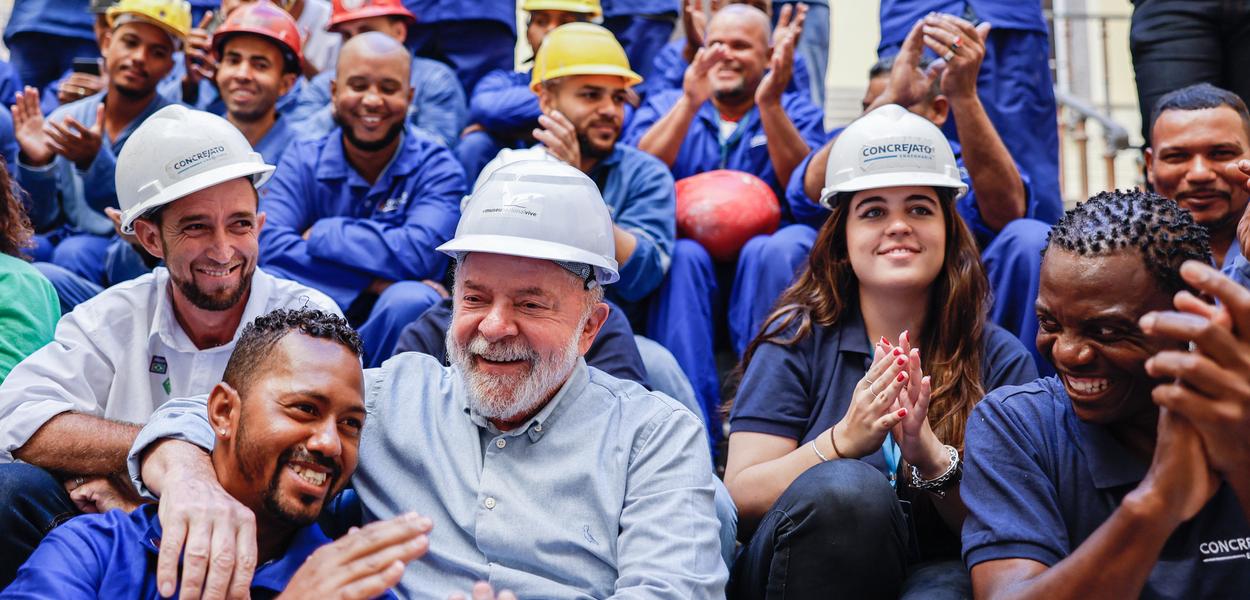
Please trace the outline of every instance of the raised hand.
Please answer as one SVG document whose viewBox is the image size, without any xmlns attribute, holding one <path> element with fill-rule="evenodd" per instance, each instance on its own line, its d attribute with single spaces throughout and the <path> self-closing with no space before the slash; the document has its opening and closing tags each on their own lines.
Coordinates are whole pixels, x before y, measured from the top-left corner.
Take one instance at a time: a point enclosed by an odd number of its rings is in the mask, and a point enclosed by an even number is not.
<svg viewBox="0 0 1250 600">
<path fill-rule="evenodd" d="M 714 44 L 707 47 L 700 48 L 696 53 L 690 65 L 686 70 L 683 79 L 683 90 L 686 97 L 693 106 L 700 106 L 711 97 L 711 83 L 708 76 L 711 69 L 727 58 L 728 52 L 722 44 Z"/>
<path fill-rule="evenodd" d="M 428 550 L 429 543 L 428 534 L 432 528 L 432 522 L 427 518 L 409 513 L 388 520 L 374 522 L 362 528 L 353 528 L 342 538 L 315 551 L 296 572 L 279 598 L 302 599 L 334 598 L 344 600 L 365 600 L 376 597 L 397 584 L 401 579 L 406 564 L 424 555 Z"/>
<path fill-rule="evenodd" d="M 904 107 L 910 107 L 924 100 L 932 86 L 934 77 L 938 77 L 945 65 L 940 61 L 926 69 L 921 67 L 925 45 L 923 39 L 924 19 L 916 22 L 904 41 L 894 60 L 887 88 L 869 108 L 869 110 L 885 104 L 898 104 Z"/>
<path fill-rule="evenodd" d="M 201 79 L 213 80 L 217 69 L 217 63 L 213 55 L 211 42 L 212 34 L 206 29 L 213 17 L 213 11 L 207 11 L 198 26 L 190 30 L 184 43 L 184 55 L 186 70 L 183 80 L 184 85 L 198 84 Z"/>
<path fill-rule="evenodd" d="M 917 467 L 924 479 L 933 479 L 942 474 L 949 465 L 949 456 L 945 449 L 943 441 L 938 439 L 931 426 L 927 416 L 932 390 L 931 378 L 923 373 L 919 350 L 910 346 L 909 332 L 903 331 L 897 347 L 909 358 L 907 366 L 907 384 L 895 408 L 906 409 L 906 416 L 893 428 L 892 433 L 906 462 Z"/>
<path fill-rule="evenodd" d="M 756 91 L 755 99 L 757 104 L 767 104 L 776 105 L 780 103 L 781 98 L 793 75 L 794 53 L 806 19 L 807 8 L 806 4 L 799 4 L 797 11 L 791 11 L 791 5 L 787 4 L 783 7 L 774 35 L 774 43 L 768 71 Z"/>
<path fill-rule="evenodd" d="M 909 357 L 897 348 L 887 349 L 888 342 L 882 341 L 875 345 L 873 362 L 868 371 L 855 388 L 851 404 L 845 416 L 833 427 L 831 435 L 838 454 L 843 458 L 861 458 L 874 452 L 881 447 L 886 435 L 907 415 L 907 409 L 896 406 L 907 382 L 907 368 Z"/>
<path fill-rule="evenodd" d="M 945 14 L 930 14 L 921 21 L 924 44 L 941 57 L 945 64 L 941 87 L 943 93 L 954 101 L 974 97 L 977 90 L 977 77 L 986 52 L 985 41 L 990 33 L 991 23 L 982 23 L 975 27 L 969 22 L 956 16 Z"/>
<path fill-rule="evenodd" d="M 97 107 L 96 120 L 90 127 L 85 126 L 71 116 L 66 116 L 62 123 L 48 121 L 45 125 L 45 131 L 52 149 L 72 162 L 80 169 L 86 170 L 95 159 L 102 145 L 104 118 L 104 106 L 102 103 Z"/>
<path fill-rule="evenodd" d="M 63 105 L 97 93 L 104 88 L 106 80 L 102 75 L 96 75 L 74 72 L 57 88 L 57 98 Z"/>
<path fill-rule="evenodd" d="M 15 136 L 20 149 L 22 161 L 30 166 L 42 166 L 51 162 L 55 157 L 55 153 L 45 129 L 45 121 L 39 103 L 39 94 L 37 89 L 27 85 L 23 90 L 16 93 L 15 103 L 11 108 L 14 124 Z"/>
<path fill-rule="evenodd" d="M 581 168 L 580 144 L 578 140 L 576 130 L 572 122 L 559 111 L 554 111 L 549 114 L 544 114 L 539 117 L 540 128 L 535 128 L 532 133 L 534 138 L 543 144 L 549 154 L 576 168 Z"/>
</svg>

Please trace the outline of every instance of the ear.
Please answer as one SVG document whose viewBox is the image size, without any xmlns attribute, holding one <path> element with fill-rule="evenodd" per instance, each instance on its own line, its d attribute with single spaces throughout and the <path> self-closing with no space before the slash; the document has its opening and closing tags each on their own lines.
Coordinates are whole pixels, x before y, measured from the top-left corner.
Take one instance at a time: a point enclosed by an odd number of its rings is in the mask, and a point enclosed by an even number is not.
<svg viewBox="0 0 1250 600">
<path fill-rule="evenodd" d="M 1153 172 L 1153 147 L 1147 147 L 1144 153 L 1146 176 L 1147 181 L 1152 188 L 1155 187 L 1155 180 Z"/>
<path fill-rule="evenodd" d="M 256 223 L 254 230 L 255 234 L 258 236 L 266 222 L 266 213 L 262 212 L 257 212 Z"/>
<path fill-rule="evenodd" d="M 210 392 L 208 402 L 208 418 L 217 438 L 223 441 L 232 439 L 236 434 L 241 411 L 241 400 L 236 390 L 226 382 L 219 382 Z"/>
<path fill-rule="evenodd" d="M 113 35 L 113 31 L 111 29 L 107 29 L 100 41 L 100 51 L 102 56 L 107 56 L 107 48 L 110 46 Z"/>
<path fill-rule="evenodd" d="M 394 27 L 393 31 L 398 38 L 398 41 L 402 44 L 407 40 L 408 28 L 407 24 L 404 20 L 397 18 L 394 22 Z"/>
<path fill-rule="evenodd" d="M 605 322 L 611 310 L 608 304 L 604 302 L 599 302 L 592 308 L 591 313 L 583 329 L 579 335 L 579 354 L 583 356 L 587 353 Z"/>
<path fill-rule="evenodd" d="M 160 226 L 150 220 L 143 218 L 138 218 L 133 223 L 136 237 L 147 252 L 157 258 L 164 259 L 163 252 L 164 248 L 161 242 Z"/>
<path fill-rule="evenodd" d="M 336 77 L 331 79 L 329 83 L 330 85 L 330 91 L 331 95 L 332 105 L 337 98 L 337 73 Z"/>
<path fill-rule="evenodd" d="M 537 92 L 541 113 L 549 115 L 556 109 L 555 104 L 555 94 L 553 90 L 544 85 L 540 85 Z"/>
<path fill-rule="evenodd" d="M 287 94 L 294 85 L 297 77 L 296 73 L 289 72 L 285 72 L 280 79 L 279 94 L 281 96 Z"/>
<path fill-rule="evenodd" d="M 949 100 L 945 95 L 940 94 L 935 97 L 931 103 L 931 109 L 932 113 L 930 119 L 934 124 L 941 128 L 947 120 L 949 115 Z"/>
</svg>

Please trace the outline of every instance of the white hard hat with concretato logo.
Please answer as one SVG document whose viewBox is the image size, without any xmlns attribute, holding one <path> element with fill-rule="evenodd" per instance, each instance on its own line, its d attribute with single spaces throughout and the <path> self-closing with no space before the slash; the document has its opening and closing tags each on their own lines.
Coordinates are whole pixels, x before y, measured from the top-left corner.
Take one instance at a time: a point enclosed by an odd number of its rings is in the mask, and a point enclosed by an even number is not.
<svg viewBox="0 0 1250 600">
<path fill-rule="evenodd" d="M 153 210 L 190 194 L 236 178 L 247 177 L 257 188 L 268 179 L 276 167 L 266 163 L 237 128 L 222 117 L 180 105 L 169 105 L 151 115 L 135 130 L 117 158 L 115 174 L 116 191 L 122 213 L 122 232 L 129 234 L 134 232 L 133 224 L 136 219 Z"/>
<path fill-rule="evenodd" d="M 953 188 L 959 197 L 967 190 L 950 144 L 939 128 L 928 120 L 898 105 L 890 104 L 876 109 L 850 124 L 833 143 L 826 167 L 825 185 L 819 202 L 831 209 L 838 193 L 901 186 L 925 186 Z"/>
<path fill-rule="evenodd" d="M 491 173 L 488 179 L 473 192 L 464 205 L 454 238 L 436 248 L 458 260 L 467 253 L 480 252 L 550 260 L 569 268 L 569 263 L 589 266 L 594 282 L 603 286 L 619 280 L 611 215 L 595 183 L 581 171 L 563 162 L 543 160 L 527 160 L 504 165 Z"/>
</svg>

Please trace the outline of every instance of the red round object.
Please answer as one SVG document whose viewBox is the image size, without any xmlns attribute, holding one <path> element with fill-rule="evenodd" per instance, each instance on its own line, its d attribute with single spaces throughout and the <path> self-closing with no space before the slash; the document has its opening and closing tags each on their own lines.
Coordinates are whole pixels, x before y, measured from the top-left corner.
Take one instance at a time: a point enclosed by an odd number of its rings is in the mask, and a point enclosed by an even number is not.
<svg viewBox="0 0 1250 600">
<path fill-rule="evenodd" d="M 732 261 L 748 240 L 757 235 L 774 233 L 779 226 L 781 213 L 778 199 L 769 185 L 759 178 L 748 173 L 732 170 L 715 170 L 688 177 L 676 182 L 676 205 L 677 227 L 680 236 L 698 241 L 717 261 Z"/>
</svg>

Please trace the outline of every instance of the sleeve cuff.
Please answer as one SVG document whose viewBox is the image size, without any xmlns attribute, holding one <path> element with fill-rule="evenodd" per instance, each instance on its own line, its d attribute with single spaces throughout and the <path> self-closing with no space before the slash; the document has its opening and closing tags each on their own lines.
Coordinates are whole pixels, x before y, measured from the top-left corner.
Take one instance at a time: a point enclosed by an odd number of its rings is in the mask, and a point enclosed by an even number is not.
<svg viewBox="0 0 1250 600">
<path fill-rule="evenodd" d="M 991 542 L 972 547 L 964 553 L 964 561 L 967 569 L 971 570 L 973 566 L 985 562 L 1010 559 L 1024 559 L 1036 561 L 1051 568 L 1064 558 L 1051 550 L 1037 544 L 1023 541 L 1007 541 L 1005 542 Z M 966 539 L 964 545 L 969 545 Z"/>
<path fill-rule="evenodd" d="M 159 498 L 143 484 L 141 474 L 141 457 L 150 446 L 164 439 L 172 439 L 190 443 L 210 453 L 215 446 L 215 439 L 205 417 L 207 396 L 200 396 L 186 401 L 181 405 L 167 406 L 158 411 L 141 430 L 132 446 L 127 458 L 127 466 L 131 480 L 142 497 L 155 500 Z"/>
</svg>

